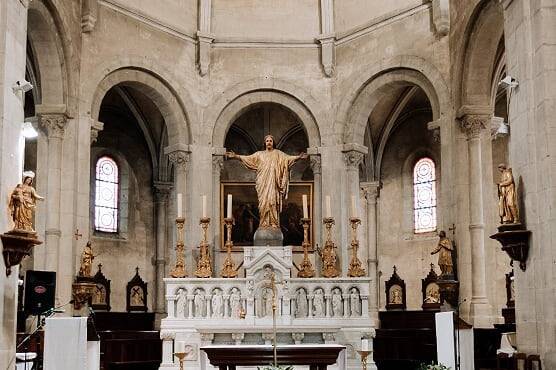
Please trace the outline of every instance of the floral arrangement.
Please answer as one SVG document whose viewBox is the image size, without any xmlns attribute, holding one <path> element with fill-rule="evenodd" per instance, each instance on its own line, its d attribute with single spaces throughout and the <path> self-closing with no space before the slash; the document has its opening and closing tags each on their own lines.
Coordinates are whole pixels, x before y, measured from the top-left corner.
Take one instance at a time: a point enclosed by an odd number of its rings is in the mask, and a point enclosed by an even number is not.
<svg viewBox="0 0 556 370">
<path fill-rule="evenodd" d="M 447 367 L 444 365 L 440 364 L 436 364 L 433 362 L 432 362 L 429 364 L 423 363 L 418 366 L 417 370 L 449 370 L 452 368 Z"/>
</svg>

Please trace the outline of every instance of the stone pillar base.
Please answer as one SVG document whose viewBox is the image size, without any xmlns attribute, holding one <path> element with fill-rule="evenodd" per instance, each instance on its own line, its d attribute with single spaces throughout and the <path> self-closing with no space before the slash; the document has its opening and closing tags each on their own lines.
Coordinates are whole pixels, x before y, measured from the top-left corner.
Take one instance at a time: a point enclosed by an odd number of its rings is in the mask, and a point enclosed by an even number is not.
<svg viewBox="0 0 556 370">
<path fill-rule="evenodd" d="M 473 326 L 476 328 L 488 328 L 492 327 L 491 307 L 490 306 L 485 298 L 478 298 L 472 300 L 470 310 L 470 315 L 473 322 Z"/>
</svg>

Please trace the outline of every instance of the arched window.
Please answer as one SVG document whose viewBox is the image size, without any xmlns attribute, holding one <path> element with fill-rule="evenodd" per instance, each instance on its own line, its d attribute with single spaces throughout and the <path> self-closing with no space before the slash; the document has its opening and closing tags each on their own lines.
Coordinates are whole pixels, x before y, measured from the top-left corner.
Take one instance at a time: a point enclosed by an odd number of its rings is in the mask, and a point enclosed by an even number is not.
<svg viewBox="0 0 556 370">
<path fill-rule="evenodd" d="M 415 233 L 421 233 L 435 231 L 437 227 L 436 208 L 436 183 L 435 164 L 432 159 L 426 157 L 421 159 L 415 164 L 413 173 L 414 201 L 414 229 Z"/>
<path fill-rule="evenodd" d="M 106 156 L 102 156 L 97 160 L 96 165 L 95 200 L 95 230 L 103 232 L 115 233 L 118 232 L 118 209 L 119 187 L 119 183 L 118 166 L 112 158 Z"/>
</svg>

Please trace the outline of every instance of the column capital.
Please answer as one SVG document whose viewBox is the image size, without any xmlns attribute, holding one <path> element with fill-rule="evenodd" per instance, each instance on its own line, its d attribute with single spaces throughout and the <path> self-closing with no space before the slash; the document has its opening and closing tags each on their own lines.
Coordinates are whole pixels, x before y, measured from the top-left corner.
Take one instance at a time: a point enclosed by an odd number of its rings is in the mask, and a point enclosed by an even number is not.
<svg viewBox="0 0 556 370">
<path fill-rule="evenodd" d="M 42 113 L 38 115 L 39 121 L 39 125 L 46 131 L 48 138 L 63 138 L 65 131 L 67 125 L 68 119 L 67 115 L 63 113 Z"/>
<path fill-rule="evenodd" d="M 173 187 L 173 184 L 169 182 L 155 181 L 153 184 L 153 191 L 155 199 L 155 202 L 160 203 L 168 202 L 167 201 L 170 193 Z"/>
<path fill-rule="evenodd" d="M 363 194 L 368 203 L 374 203 L 379 196 L 380 190 L 381 185 L 379 181 L 374 181 L 372 182 L 364 182 L 360 184 L 360 187 Z"/>
<path fill-rule="evenodd" d="M 163 331 L 161 331 L 160 334 L 160 338 L 164 341 L 174 340 L 176 335 L 175 332 Z"/>
<path fill-rule="evenodd" d="M 457 118 L 459 121 L 460 127 L 466 134 L 470 138 L 478 138 L 482 130 L 486 129 L 489 125 L 492 114 L 492 109 L 490 106 L 468 105 L 464 105 L 457 111 Z"/>
<path fill-rule="evenodd" d="M 99 132 L 103 130 L 104 126 L 104 122 L 97 121 L 91 118 L 90 120 L 91 124 L 91 128 L 90 139 L 91 144 L 95 143 L 96 142 L 98 138 Z"/>
<path fill-rule="evenodd" d="M 320 155 L 311 155 L 310 158 L 310 166 L 312 170 L 314 175 L 323 173 L 322 172 L 321 163 L 321 159 Z"/>
<path fill-rule="evenodd" d="M 176 167 L 185 170 L 189 161 L 190 149 L 189 145 L 185 144 L 178 143 L 167 147 L 164 150 L 165 155 L 168 155 L 169 161 Z"/>
<path fill-rule="evenodd" d="M 344 160 L 348 170 L 356 170 L 358 169 L 360 164 L 363 160 L 365 154 L 355 150 L 352 150 L 343 152 L 344 154 Z"/>
<path fill-rule="evenodd" d="M 466 134 L 470 139 L 479 137 L 481 132 L 486 129 L 487 125 L 490 121 L 490 115 L 478 114 L 468 114 L 460 118 L 460 127 Z"/>
<path fill-rule="evenodd" d="M 212 159 L 213 171 L 214 173 L 219 174 L 223 168 L 224 164 L 224 157 L 223 155 L 219 155 L 213 154 Z"/>
</svg>

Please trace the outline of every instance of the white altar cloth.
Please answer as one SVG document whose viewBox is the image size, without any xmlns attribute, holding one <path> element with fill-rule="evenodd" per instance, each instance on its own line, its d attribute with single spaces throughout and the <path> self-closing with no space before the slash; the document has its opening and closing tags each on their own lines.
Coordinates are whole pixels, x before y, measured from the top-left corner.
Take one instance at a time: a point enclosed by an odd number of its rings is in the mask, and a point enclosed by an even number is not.
<svg viewBox="0 0 556 370">
<path fill-rule="evenodd" d="M 58 318 L 47 318 L 45 326 L 44 370 L 99 370 L 100 356 L 100 342 L 87 342 L 87 317 L 64 317 Z"/>
</svg>

